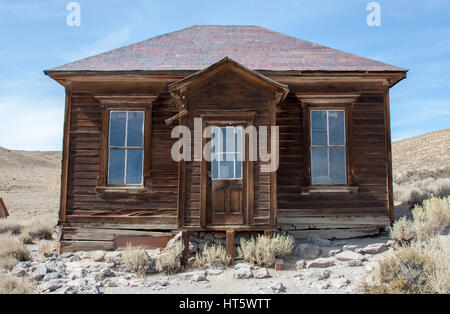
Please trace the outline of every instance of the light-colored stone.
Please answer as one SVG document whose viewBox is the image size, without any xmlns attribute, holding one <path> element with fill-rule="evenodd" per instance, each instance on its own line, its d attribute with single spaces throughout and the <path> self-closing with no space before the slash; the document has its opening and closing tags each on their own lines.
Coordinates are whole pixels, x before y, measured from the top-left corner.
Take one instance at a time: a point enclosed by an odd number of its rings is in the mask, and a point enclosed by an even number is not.
<svg viewBox="0 0 450 314">
<path fill-rule="evenodd" d="M 104 261 L 105 256 L 105 252 L 101 250 L 96 250 L 98 251 L 93 251 L 91 254 L 92 260 L 96 262 L 99 262 Z"/>
<path fill-rule="evenodd" d="M 235 270 L 234 274 L 234 278 L 239 279 L 248 279 L 253 277 L 253 276 L 252 272 L 250 268 L 240 268 L 236 270 Z"/>
<path fill-rule="evenodd" d="M 292 254 L 303 259 L 313 259 L 319 256 L 320 252 L 320 247 L 317 246 L 310 243 L 301 243 L 296 246 Z"/>
<path fill-rule="evenodd" d="M 352 260 L 347 262 L 347 266 L 352 267 L 363 266 L 363 260 Z"/>
<path fill-rule="evenodd" d="M 46 274 L 48 273 L 48 269 L 47 268 L 44 264 L 40 264 L 31 274 L 31 276 L 33 279 L 38 281 L 43 279 Z"/>
<path fill-rule="evenodd" d="M 357 250 L 358 253 L 377 254 L 384 252 L 384 251 L 388 250 L 388 246 L 384 243 L 376 243 L 367 246 L 361 249 Z"/>
<path fill-rule="evenodd" d="M 303 269 L 305 268 L 307 263 L 306 262 L 305 260 L 300 260 L 295 263 L 297 264 L 295 264 L 297 269 Z"/>
<path fill-rule="evenodd" d="M 332 246 L 332 242 L 329 240 L 320 238 L 319 236 L 315 235 L 309 235 L 307 239 L 307 241 L 314 244 L 318 246 L 328 247 Z"/>
<path fill-rule="evenodd" d="M 355 245 L 348 244 L 343 246 L 343 250 L 350 251 L 355 251 L 358 247 L 359 246 Z"/>
<path fill-rule="evenodd" d="M 286 290 L 286 287 L 281 283 L 276 283 L 274 284 L 269 287 L 271 290 L 273 292 L 277 294 L 283 292 L 287 291 Z"/>
<path fill-rule="evenodd" d="M 359 260 L 363 260 L 365 258 L 359 253 L 358 253 L 350 251 L 345 251 L 335 255 L 335 257 L 337 260 L 344 261 Z"/>
<path fill-rule="evenodd" d="M 332 256 L 334 256 L 342 251 L 343 250 L 337 249 L 333 250 L 330 250 L 329 253 L 330 258 Z"/>
<path fill-rule="evenodd" d="M 179 273 L 177 277 L 183 280 L 192 280 L 194 276 L 199 277 L 206 276 L 206 271 L 202 270 L 200 270 L 196 271 L 183 273 Z"/>
<path fill-rule="evenodd" d="M 271 276 L 267 268 L 263 267 L 264 268 L 260 268 L 253 271 L 253 277 L 259 279 L 261 279 L 271 277 Z"/>
<path fill-rule="evenodd" d="M 204 272 L 196 272 L 192 275 L 191 279 L 192 281 L 197 282 L 201 281 L 205 281 L 207 280 L 206 277 L 206 273 Z"/>
<path fill-rule="evenodd" d="M 327 269 L 323 270 L 311 269 L 312 270 L 307 270 L 309 271 L 305 274 L 310 278 L 313 278 L 318 280 L 318 281 L 322 280 L 327 279 L 330 277 L 331 273 L 331 271 Z"/>
<path fill-rule="evenodd" d="M 225 270 L 215 269 L 208 269 L 207 271 L 207 275 L 215 276 L 218 275 L 222 274 L 224 271 Z"/>
<path fill-rule="evenodd" d="M 347 287 L 351 282 L 346 278 L 339 278 L 335 280 L 333 280 L 333 283 L 332 283 L 335 288 L 339 289 Z"/>
<path fill-rule="evenodd" d="M 315 260 L 311 261 L 307 263 L 307 268 L 324 268 L 329 267 L 334 265 L 335 261 L 335 259 L 330 257 L 328 258 L 319 258 Z"/>
<path fill-rule="evenodd" d="M 59 273 L 55 272 L 51 273 L 48 273 L 44 276 L 42 280 L 45 282 L 57 279 L 61 277 L 61 275 Z"/>
<path fill-rule="evenodd" d="M 254 269 L 254 266 L 249 264 L 243 263 L 237 263 L 236 265 L 235 263 L 234 269 L 237 270 L 243 268 Z"/>
</svg>

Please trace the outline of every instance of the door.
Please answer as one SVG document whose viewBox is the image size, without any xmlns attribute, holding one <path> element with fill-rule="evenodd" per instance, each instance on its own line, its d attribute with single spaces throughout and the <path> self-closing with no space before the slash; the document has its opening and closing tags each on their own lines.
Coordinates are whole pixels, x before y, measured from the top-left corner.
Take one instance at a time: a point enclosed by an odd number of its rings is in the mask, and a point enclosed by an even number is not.
<svg viewBox="0 0 450 314">
<path fill-rule="evenodd" d="M 244 223 L 245 217 L 245 166 L 243 150 L 245 147 L 243 137 L 243 127 L 229 123 L 226 125 L 213 126 L 211 130 L 211 162 L 208 162 L 207 169 L 208 182 L 207 219 L 208 225 L 239 225 Z"/>
</svg>

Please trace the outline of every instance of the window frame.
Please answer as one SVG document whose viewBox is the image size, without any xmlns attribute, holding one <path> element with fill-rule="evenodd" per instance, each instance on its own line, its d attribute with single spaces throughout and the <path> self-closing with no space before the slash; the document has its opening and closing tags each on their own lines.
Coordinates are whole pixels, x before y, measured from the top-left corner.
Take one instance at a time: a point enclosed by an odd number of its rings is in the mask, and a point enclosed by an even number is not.
<svg viewBox="0 0 450 314">
<path fill-rule="evenodd" d="M 319 102 L 302 102 L 302 113 L 303 133 L 305 136 L 303 151 L 303 155 L 302 186 L 301 190 L 302 194 L 308 194 L 311 192 L 355 192 L 359 190 L 356 184 L 356 178 L 353 165 L 352 134 L 353 115 L 352 112 L 353 102 L 347 102 L 323 103 Z M 312 184 L 311 153 L 311 124 L 310 117 L 311 115 L 310 110 L 344 110 L 345 130 L 345 140 L 346 146 L 345 150 L 346 164 L 346 184 Z"/>
<path fill-rule="evenodd" d="M 309 110 L 309 119 L 311 122 L 312 113 L 315 112 L 326 112 L 326 119 L 327 125 L 326 129 L 327 133 L 327 145 L 312 145 L 312 139 L 313 133 L 312 124 L 310 123 L 309 127 L 310 147 L 310 161 L 309 165 L 311 170 L 311 186 L 322 186 L 337 185 L 345 186 L 348 184 L 347 159 L 347 132 L 346 109 L 339 109 L 335 108 L 331 109 L 321 109 L 313 108 Z M 344 167 L 345 167 L 344 173 L 345 173 L 345 183 L 313 183 L 312 168 L 312 156 L 314 148 L 318 149 L 322 148 L 327 150 L 328 176 L 330 173 L 330 149 L 337 148 L 344 149 L 345 155 Z M 331 111 L 336 111 L 343 112 L 344 124 L 344 145 L 330 145 L 330 136 L 329 113 Z"/>
<path fill-rule="evenodd" d="M 111 109 L 108 113 L 108 136 L 107 153 L 107 157 L 106 164 L 107 162 L 106 182 L 107 186 L 116 187 L 143 187 L 144 183 L 145 147 L 145 131 L 146 117 L 145 110 L 137 110 Z M 142 133 L 142 146 L 140 147 L 127 146 L 128 124 L 128 114 L 131 112 L 141 112 L 143 116 Z M 114 112 L 126 112 L 125 138 L 124 146 L 110 146 L 111 136 L 110 127 L 111 121 L 111 117 Z M 124 184 L 113 184 L 109 183 L 110 167 L 110 162 L 111 150 L 125 150 L 124 167 Z M 142 151 L 142 160 L 141 183 L 137 184 L 127 184 L 127 172 L 128 150 L 137 150 Z"/>
<path fill-rule="evenodd" d="M 100 160 L 99 174 L 97 178 L 96 191 L 101 194 L 109 192 L 114 193 L 127 193 L 146 192 L 150 183 L 151 173 L 151 141 L 152 119 L 152 102 L 138 103 L 121 103 L 117 104 L 113 103 L 102 104 L 101 119 L 101 137 Z M 112 185 L 108 184 L 109 160 L 109 139 L 110 113 L 112 111 L 144 111 L 144 126 L 143 149 L 143 174 L 142 183 L 138 185 Z"/>
<path fill-rule="evenodd" d="M 218 129 L 222 135 L 221 129 L 233 128 L 233 136 L 235 137 L 237 133 L 236 131 L 237 127 L 241 129 L 241 151 L 239 152 L 235 151 L 231 152 L 225 152 L 221 151 L 217 152 L 211 152 L 211 163 L 213 162 L 214 155 L 225 157 L 223 156 L 227 154 L 234 154 L 233 165 L 233 178 L 220 178 L 220 161 L 229 161 L 227 160 L 216 160 L 219 162 L 218 167 L 218 177 L 214 179 L 213 172 L 213 168 L 211 164 L 211 167 L 211 180 L 215 181 L 224 180 L 243 180 L 244 175 L 243 172 L 243 160 L 238 161 L 236 158 L 236 154 L 241 154 L 241 160 L 243 155 L 244 143 L 244 138 L 245 134 L 242 126 L 214 126 L 211 131 L 212 135 L 214 129 Z M 236 177 L 237 162 L 241 162 L 241 177 Z M 218 147 L 220 148 L 222 143 L 219 139 L 223 139 L 223 137 L 219 137 Z M 236 149 L 236 144 L 234 141 L 235 147 Z"/>
</svg>

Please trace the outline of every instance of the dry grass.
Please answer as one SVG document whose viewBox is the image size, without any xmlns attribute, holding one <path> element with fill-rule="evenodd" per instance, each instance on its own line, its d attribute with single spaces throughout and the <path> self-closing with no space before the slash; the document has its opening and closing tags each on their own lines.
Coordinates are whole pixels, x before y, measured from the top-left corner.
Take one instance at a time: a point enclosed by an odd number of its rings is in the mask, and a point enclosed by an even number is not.
<svg viewBox="0 0 450 314">
<path fill-rule="evenodd" d="M 24 246 L 22 242 L 12 235 L 7 233 L 5 234 L 0 234 L 0 260 L 2 260 L 1 264 L 4 266 L 12 267 L 11 265 L 15 259 L 18 263 L 18 261 L 27 261 L 31 259 L 31 254 L 29 250 Z"/>
<path fill-rule="evenodd" d="M 385 259 L 380 262 L 374 274 L 374 283 L 370 285 L 366 283 L 363 288 L 365 293 L 376 294 L 414 294 L 433 293 L 434 291 L 431 284 L 431 280 L 435 272 L 435 265 L 433 259 L 419 250 L 416 244 L 413 246 L 403 247 L 397 250 L 394 255 Z"/>
<path fill-rule="evenodd" d="M 281 258 L 290 255 L 295 245 L 295 240 L 290 236 L 278 234 L 273 237 L 268 237 L 260 235 L 255 238 L 253 237 L 247 240 L 241 237 L 240 247 L 238 249 L 238 254 L 245 262 L 261 266 L 270 266 L 274 264 L 277 258 Z"/>
<path fill-rule="evenodd" d="M 231 258 L 227 253 L 225 248 L 221 245 L 214 245 L 214 244 L 210 246 L 206 245 L 201 253 L 196 253 L 195 264 L 196 266 L 204 268 L 208 268 L 215 263 L 220 263 L 226 265 L 230 264 Z"/>
<path fill-rule="evenodd" d="M 413 221 L 403 218 L 396 222 L 391 231 L 391 236 L 398 245 L 394 255 L 380 262 L 376 270 L 371 284 L 365 284 L 363 288 L 366 293 L 404 293 L 408 294 L 415 293 L 450 293 L 450 238 L 439 236 L 450 223 L 450 197 L 441 199 L 432 198 L 423 202 L 422 206 L 416 206 L 413 211 Z"/>
<path fill-rule="evenodd" d="M 36 288 L 33 282 L 27 278 L 21 278 L 9 276 L 0 275 L 0 294 L 30 294 L 34 293 Z"/>
<path fill-rule="evenodd" d="M 21 233 L 23 229 L 23 225 L 19 223 L 6 219 L 1 219 L 0 222 L 0 234 L 5 233 L 10 233 L 14 235 L 17 235 Z"/>
<path fill-rule="evenodd" d="M 158 272 L 163 272 L 167 274 L 171 274 L 181 271 L 181 256 L 184 246 L 181 242 L 175 242 L 173 246 L 170 247 L 158 256 L 157 255 L 155 267 Z"/>
<path fill-rule="evenodd" d="M 122 254 L 122 261 L 125 266 L 131 271 L 137 274 L 142 275 L 148 272 L 151 266 L 151 262 L 145 250 L 140 247 L 132 247 L 129 243 L 126 248 Z"/>
<path fill-rule="evenodd" d="M 38 255 L 41 259 L 45 259 L 49 254 L 51 254 L 56 246 L 56 243 L 54 242 L 50 242 L 43 240 L 38 242 L 38 247 L 37 251 Z"/>
<path fill-rule="evenodd" d="M 423 202 L 422 206 L 416 206 L 412 212 L 414 223 L 414 227 L 416 234 L 416 238 L 420 241 L 425 241 L 441 233 L 446 227 L 450 225 L 450 196 L 442 199 L 434 197 Z"/>
<path fill-rule="evenodd" d="M 408 181 L 397 184 L 398 183 L 394 183 L 394 200 L 401 203 L 405 204 L 409 204 L 412 206 L 422 204 L 423 201 L 432 197 L 437 197 L 441 198 L 450 196 L 450 178 L 438 178 L 436 179 L 428 177 L 430 178 L 421 179 L 416 181 Z"/>
<path fill-rule="evenodd" d="M 52 223 L 39 221 L 38 222 L 34 222 L 29 226 L 25 227 L 23 230 L 23 234 L 28 235 L 30 238 L 35 239 L 47 240 L 51 240 L 54 230 L 54 226 Z"/>
<path fill-rule="evenodd" d="M 399 245 L 407 245 L 416 240 L 423 242 L 440 234 L 446 227 L 450 225 L 450 197 L 440 199 L 435 197 L 424 201 L 421 206 L 417 206 L 412 210 L 413 220 L 411 221 L 404 217 L 397 221 L 393 226 L 390 233 L 391 238 Z"/>
</svg>

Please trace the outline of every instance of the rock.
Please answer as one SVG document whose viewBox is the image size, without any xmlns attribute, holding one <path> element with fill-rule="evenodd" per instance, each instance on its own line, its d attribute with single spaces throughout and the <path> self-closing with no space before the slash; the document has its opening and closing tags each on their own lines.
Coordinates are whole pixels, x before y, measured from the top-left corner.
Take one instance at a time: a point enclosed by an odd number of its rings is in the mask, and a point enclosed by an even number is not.
<svg viewBox="0 0 450 314">
<path fill-rule="evenodd" d="M 253 271 L 253 273 L 252 273 L 254 278 L 261 279 L 271 277 L 271 276 L 267 268 L 263 267 Z"/>
<path fill-rule="evenodd" d="M 354 251 L 359 247 L 356 245 L 352 245 L 348 244 L 343 246 L 343 250 L 350 251 Z"/>
<path fill-rule="evenodd" d="M 346 278 L 338 278 L 337 280 L 333 281 L 333 286 L 338 289 L 344 288 L 348 286 L 351 282 Z"/>
<path fill-rule="evenodd" d="M 48 291 L 52 292 L 62 287 L 62 284 L 58 282 L 46 282 L 38 286 L 41 291 Z"/>
<path fill-rule="evenodd" d="M 331 284 L 328 282 L 326 282 L 324 283 L 320 285 L 319 284 L 319 289 L 325 290 L 331 287 Z"/>
<path fill-rule="evenodd" d="M 332 256 L 334 256 L 342 251 L 343 250 L 337 249 L 333 250 L 330 250 L 329 253 L 330 258 Z"/>
<path fill-rule="evenodd" d="M 173 238 L 169 240 L 164 250 L 165 251 L 173 247 L 177 242 L 181 242 L 182 240 L 182 231 L 181 231 L 177 233 Z"/>
<path fill-rule="evenodd" d="M 215 239 L 213 234 L 211 233 L 207 233 L 204 237 L 204 241 L 207 242 L 213 242 L 214 240 Z"/>
<path fill-rule="evenodd" d="M 386 244 L 382 243 L 375 243 L 377 244 L 372 244 L 365 247 L 356 251 L 359 253 L 363 252 L 361 253 L 374 254 L 378 254 L 388 250 L 388 246 Z"/>
<path fill-rule="evenodd" d="M 225 268 L 224 264 L 219 262 L 215 262 L 211 264 L 210 269 L 219 270 L 224 270 Z"/>
<path fill-rule="evenodd" d="M 274 284 L 269 287 L 273 292 L 278 294 L 279 293 L 284 292 L 286 291 L 286 287 L 281 283 L 278 283 Z"/>
<path fill-rule="evenodd" d="M 361 260 L 364 258 L 363 255 L 360 254 L 355 252 L 349 251 L 345 251 L 335 255 L 335 258 L 341 261 Z"/>
<path fill-rule="evenodd" d="M 332 246 L 332 244 L 330 240 L 320 238 L 319 236 L 315 235 L 309 235 L 307 239 L 307 241 L 318 246 L 328 247 Z"/>
<path fill-rule="evenodd" d="M 117 282 L 113 279 L 112 278 L 108 278 L 103 281 L 103 286 L 106 287 L 116 287 L 118 286 Z"/>
<path fill-rule="evenodd" d="M 108 267 L 104 268 L 101 272 L 101 274 L 105 277 L 114 277 L 115 275 L 115 273 Z"/>
<path fill-rule="evenodd" d="M 61 257 L 63 259 L 67 259 L 74 256 L 73 252 L 65 252 L 58 257 Z"/>
<path fill-rule="evenodd" d="M 124 278 L 119 278 L 116 282 L 118 285 L 123 286 L 129 286 L 130 283 L 128 282 L 130 281 Z"/>
<path fill-rule="evenodd" d="M 318 259 L 311 261 L 307 263 L 307 268 L 324 268 L 329 267 L 334 265 L 335 261 L 335 259 L 333 258 L 318 258 Z"/>
<path fill-rule="evenodd" d="M 55 294 L 72 294 L 76 293 L 76 289 L 74 287 L 70 286 L 64 286 L 59 289 L 55 291 Z"/>
<path fill-rule="evenodd" d="M 213 235 L 216 239 L 225 239 L 226 237 L 226 233 L 224 232 L 214 232 Z"/>
<path fill-rule="evenodd" d="M 59 273 L 55 272 L 51 273 L 48 273 L 44 276 L 42 280 L 45 282 L 46 282 L 60 278 L 62 276 Z"/>
<path fill-rule="evenodd" d="M 189 243 L 189 251 L 190 253 L 194 253 L 198 251 L 198 245 L 194 243 L 190 242 Z"/>
<path fill-rule="evenodd" d="M 42 264 L 38 266 L 36 270 L 32 272 L 31 276 L 33 279 L 38 281 L 43 279 L 44 277 L 48 272 L 48 271 L 47 267 L 43 264 Z"/>
<path fill-rule="evenodd" d="M 234 278 L 239 279 L 248 279 L 253 277 L 253 275 L 250 268 L 238 268 L 234 273 Z"/>
<path fill-rule="evenodd" d="M 213 276 L 222 274 L 224 271 L 225 270 L 215 269 L 211 269 L 211 268 L 207 270 L 207 273 L 208 275 L 212 275 Z"/>
<path fill-rule="evenodd" d="M 297 269 L 304 269 L 306 266 L 306 261 L 304 260 L 300 260 L 295 263 L 297 264 L 295 264 Z"/>
<path fill-rule="evenodd" d="M 251 270 L 254 269 L 254 266 L 249 264 L 243 263 L 239 263 L 235 265 L 234 269 L 237 270 L 243 268 L 247 268 Z"/>
<path fill-rule="evenodd" d="M 347 265 L 347 266 L 352 267 L 362 266 L 363 264 L 363 260 L 352 260 L 348 262 Z"/>
<path fill-rule="evenodd" d="M 122 254 L 122 252 L 118 251 L 112 251 L 114 252 L 109 252 L 105 253 L 104 259 L 107 263 L 111 263 L 116 264 L 120 263 L 120 259 Z"/>
<path fill-rule="evenodd" d="M 331 273 L 331 271 L 329 270 L 318 270 L 312 269 L 314 270 L 310 270 L 307 272 L 307 276 L 311 278 L 314 278 L 320 281 L 321 280 L 327 279 L 330 277 Z"/>
<path fill-rule="evenodd" d="M 309 243 L 301 243 L 296 246 L 292 254 L 303 259 L 313 259 L 318 257 L 320 253 L 320 247 L 317 246 Z"/>
<path fill-rule="evenodd" d="M 206 277 L 206 273 L 204 272 L 195 272 L 191 278 L 192 281 L 197 282 L 201 281 L 205 281 L 207 280 Z"/>
<path fill-rule="evenodd" d="M 24 277 L 27 273 L 26 269 L 17 267 L 14 267 L 11 273 L 12 273 L 12 275 L 19 277 Z"/>
<path fill-rule="evenodd" d="M 105 256 L 105 252 L 101 250 L 99 250 L 91 252 L 91 256 L 92 260 L 96 262 L 100 262 L 104 260 Z"/>
<path fill-rule="evenodd" d="M 179 273 L 178 276 L 180 279 L 185 280 L 191 280 L 195 274 L 196 279 L 197 277 L 206 276 L 206 271 L 202 270 L 197 271 L 183 273 Z"/>
</svg>

